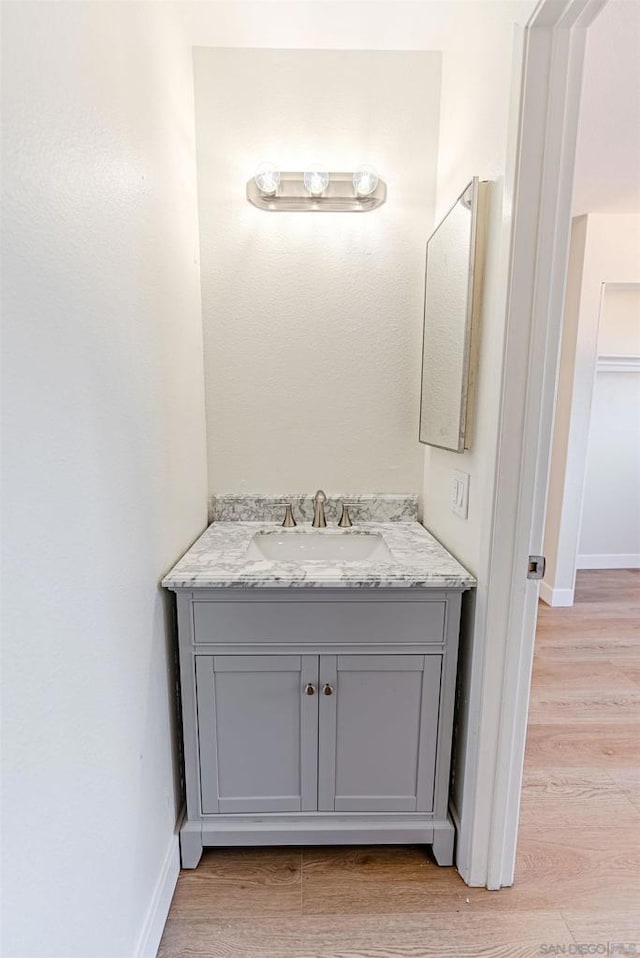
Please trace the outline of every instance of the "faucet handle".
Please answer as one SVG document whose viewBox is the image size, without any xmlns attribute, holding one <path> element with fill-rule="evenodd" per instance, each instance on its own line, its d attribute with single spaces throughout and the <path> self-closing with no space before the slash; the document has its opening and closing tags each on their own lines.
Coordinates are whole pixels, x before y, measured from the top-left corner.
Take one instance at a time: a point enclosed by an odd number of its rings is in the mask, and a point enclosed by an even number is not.
<svg viewBox="0 0 640 958">
<path fill-rule="evenodd" d="M 291 528 L 296 527 L 297 523 L 293 515 L 292 503 L 286 504 L 285 515 L 282 526 L 286 528 Z"/>
<path fill-rule="evenodd" d="M 352 522 L 349 513 L 349 508 L 347 503 L 343 502 L 342 505 L 342 512 L 338 524 L 339 527 L 347 528 L 352 527 L 353 523 Z"/>
<path fill-rule="evenodd" d="M 313 499 L 314 511 L 314 515 L 312 523 L 312 528 L 325 528 L 327 524 L 325 516 L 325 504 L 327 497 L 323 490 L 319 489 L 316 493 Z"/>
</svg>

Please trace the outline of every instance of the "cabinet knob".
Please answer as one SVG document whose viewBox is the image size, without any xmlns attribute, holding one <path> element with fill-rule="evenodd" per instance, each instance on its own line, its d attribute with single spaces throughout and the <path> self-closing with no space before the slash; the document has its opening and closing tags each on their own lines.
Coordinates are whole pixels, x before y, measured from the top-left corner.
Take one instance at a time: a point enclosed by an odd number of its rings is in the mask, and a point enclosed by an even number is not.
<svg viewBox="0 0 640 958">
<path fill-rule="evenodd" d="M 311 683 L 307 683 L 305 687 L 305 690 L 304 690 L 307 695 L 312 696 L 315 694 L 316 690 L 315 686 Z"/>
<path fill-rule="evenodd" d="M 324 685 L 323 690 L 324 695 L 329 696 L 333 694 L 334 690 L 334 688 L 328 683 Z"/>
</svg>

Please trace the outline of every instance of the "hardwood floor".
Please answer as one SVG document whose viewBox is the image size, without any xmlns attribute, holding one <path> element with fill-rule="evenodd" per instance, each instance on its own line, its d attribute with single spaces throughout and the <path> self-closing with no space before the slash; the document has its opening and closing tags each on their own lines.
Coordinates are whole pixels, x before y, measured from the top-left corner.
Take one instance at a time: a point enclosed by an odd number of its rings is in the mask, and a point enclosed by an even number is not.
<svg viewBox="0 0 640 958">
<path fill-rule="evenodd" d="M 439 869 L 421 847 L 403 847 L 206 850 L 198 870 L 181 873 L 158 958 L 449 958 L 524 958 L 546 954 L 578 954 L 571 944 L 611 945 L 610 951 L 581 952 L 600 954 L 640 954 L 640 571 L 579 572 L 575 607 L 555 610 L 541 604 L 535 657 L 516 880 L 514 887 L 495 892 L 466 887 L 454 869 Z M 636 950 L 613 951 L 613 943 L 636 943 Z"/>
</svg>

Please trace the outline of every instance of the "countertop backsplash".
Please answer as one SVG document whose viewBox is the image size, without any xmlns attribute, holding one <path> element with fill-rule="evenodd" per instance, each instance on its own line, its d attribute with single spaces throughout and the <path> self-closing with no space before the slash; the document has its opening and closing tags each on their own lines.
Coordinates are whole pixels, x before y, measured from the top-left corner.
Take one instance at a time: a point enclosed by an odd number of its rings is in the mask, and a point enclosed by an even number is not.
<svg viewBox="0 0 640 958">
<path fill-rule="evenodd" d="M 209 521 L 245 521 L 281 522 L 284 517 L 285 505 L 291 503 L 296 521 L 300 523 L 311 522 L 314 514 L 313 493 L 294 493 L 286 495 L 234 494 L 215 495 L 210 498 L 209 509 Z M 353 522 L 413 522 L 418 520 L 418 496 L 399 494 L 338 495 L 327 492 L 325 515 L 328 523 L 337 523 L 341 513 L 342 503 L 348 503 L 350 516 Z"/>
</svg>

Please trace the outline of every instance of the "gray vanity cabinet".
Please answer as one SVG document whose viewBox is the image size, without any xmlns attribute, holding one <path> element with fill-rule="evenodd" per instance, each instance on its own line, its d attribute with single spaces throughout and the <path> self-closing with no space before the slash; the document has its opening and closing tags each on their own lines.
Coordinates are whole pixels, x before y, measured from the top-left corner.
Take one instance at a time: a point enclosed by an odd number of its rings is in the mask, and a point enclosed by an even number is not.
<svg viewBox="0 0 640 958">
<path fill-rule="evenodd" d="M 430 843 L 439 864 L 452 864 L 455 831 L 447 810 L 461 589 L 177 589 L 187 810 L 180 832 L 183 868 L 195 868 L 204 846 L 388 843 Z"/>
<path fill-rule="evenodd" d="M 440 655 L 211 655 L 196 658 L 196 687 L 202 810 L 204 814 L 321 811 L 367 812 L 432 811 L 441 665 Z"/>
<path fill-rule="evenodd" d="M 320 657 L 320 715 L 318 805 L 319 811 L 366 812 L 411 812 L 432 811 L 442 655 L 340 655 Z"/>
<path fill-rule="evenodd" d="M 196 661 L 196 677 L 202 808 L 203 813 L 234 812 L 298 812 L 317 809 L 318 710 L 317 705 L 318 657 L 304 655 L 216 655 L 198 657 Z M 306 689 L 313 690 L 313 695 L 306 694 Z"/>
</svg>

